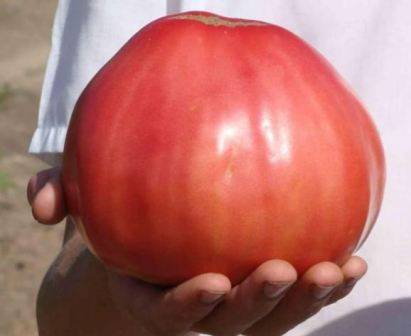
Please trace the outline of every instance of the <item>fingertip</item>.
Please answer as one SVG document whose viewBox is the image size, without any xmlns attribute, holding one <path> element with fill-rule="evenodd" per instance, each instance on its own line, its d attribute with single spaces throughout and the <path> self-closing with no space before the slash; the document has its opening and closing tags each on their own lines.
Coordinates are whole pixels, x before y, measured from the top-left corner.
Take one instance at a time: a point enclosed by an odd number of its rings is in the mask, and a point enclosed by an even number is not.
<svg viewBox="0 0 411 336">
<path fill-rule="evenodd" d="M 46 181 L 46 182 L 35 194 L 31 201 L 32 211 L 33 217 L 40 223 L 49 225 L 59 223 L 66 215 L 66 210 L 63 197 L 63 193 L 60 181 L 57 177 L 52 177 Z"/>
<path fill-rule="evenodd" d="M 50 175 L 52 171 L 51 169 L 47 169 L 39 172 L 31 177 L 27 185 L 27 191 L 26 189 L 27 199 L 30 205 L 32 205 L 33 201 L 37 194 L 44 186 L 50 178 Z"/>
<path fill-rule="evenodd" d="M 326 287 L 337 286 L 343 283 L 344 279 L 343 272 L 339 266 L 331 262 L 321 262 L 311 267 L 303 276 L 303 282 L 315 284 L 320 287 Z"/>
<path fill-rule="evenodd" d="M 331 299 L 329 300 L 328 304 L 334 303 L 344 298 L 349 295 L 357 283 L 366 273 L 368 269 L 368 266 L 366 261 L 360 257 L 356 256 L 352 256 L 341 268 L 344 278 L 344 282 L 333 295 Z"/>
<path fill-rule="evenodd" d="M 292 283 L 296 281 L 298 276 L 296 269 L 289 263 L 287 261 L 275 259 L 276 260 L 270 260 L 260 265 L 254 272 L 251 277 L 254 282 L 259 283 L 269 282 L 270 283 Z"/>
<path fill-rule="evenodd" d="M 222 274 L 212 273 L 206 273 L 197 276 L 186 281 L 166 292 L 164 298 L 164 302 L 176 306 L 183 304 L 184 305 L 191 301 L 192 307 L 196 306 L 200 307 L 204 304 L 213 305 L 222 299 L 231 289 L 231 284 L 228 278 Z"/>
<path fill-rule="evenodd" d="M 368 269 L 368 265 L 366 261 L 362 258 L 358 256 L 352 256 L 342 267 L 341 269 L 345 279 L 357 279 L 357 280 L 361 278 L 367 273 Z"/>
<path fill-rule="evenodd" d="M 225 297 L 231 288 L 231 284 L 228 278 L 221 274 L 207 273 L 196 276 L 171 289 L 165 291 L 156 306 L 157 315 L 167 317 L 167 319 L 162 319 L 162 327 L 169 331 L 168 325 L 172 323 L 174 327 L 179 326 L 178 330 L 187 330 L 210 313 Z"/>
<path fill-rule="evenodd" d="M 232 286 L 230 281 L 225 275 L 217 273 L 206 273 L 199 276 L 191 280 L 196 282 L 198 287 L 199 291 L 205 291 L 213 293 L 220 293 L 224 294 L 229 292 Z"/>
</svg>

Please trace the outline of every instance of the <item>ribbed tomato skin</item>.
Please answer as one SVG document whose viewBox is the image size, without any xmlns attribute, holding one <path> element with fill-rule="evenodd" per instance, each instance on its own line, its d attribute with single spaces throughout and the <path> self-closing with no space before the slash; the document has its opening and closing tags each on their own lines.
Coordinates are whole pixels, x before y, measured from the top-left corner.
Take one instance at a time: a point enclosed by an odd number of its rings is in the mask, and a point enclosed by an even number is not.
<svg viewBox="0 0 411 336">
<path fill-rule="evenodd" d="M 75 107 L 66 139 L 62 178 L 68 210 L 91 250 L 107 265 L 121 272 L 156 284 L 173 285 L 204 272 L 218 272 L 227 275 L 235 285 L 262 262 L 275 258 L 286 259 L 301 273 L 315 263 L 328 260 L 341 264 L 352 254 L 369 232 L 375 221 L 381 205 L 385 176 L 383 149 L 376 128 L 362 105 L 326 60 L 297 36 L 278 26 L 257 22 L 225 18 L 202 12 L 191 12 L 159 19 L 139 31 L 98 73 L 84 90 Z"/>
</svg>

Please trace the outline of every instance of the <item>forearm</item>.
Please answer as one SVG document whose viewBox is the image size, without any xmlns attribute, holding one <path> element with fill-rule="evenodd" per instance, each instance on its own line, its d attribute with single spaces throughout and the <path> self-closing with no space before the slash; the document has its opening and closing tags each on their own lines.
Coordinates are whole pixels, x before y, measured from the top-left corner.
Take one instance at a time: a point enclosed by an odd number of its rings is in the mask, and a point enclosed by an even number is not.
<svg viewBox="0 0 411 336">
<path fill-rule="evenodd" d="M 62 250 L 47 272 L 39 292 L 37 302 L 37 316 L 40 336 L 93 335 L 103 336 L 107 335 L 142 335 L 135 321 L 125 314 L 121 313 L 116 307 L 111 298 L 107 286 L 106 272 L 104 268 L 90 253 L 85 247 L 78 233 L 72 232 L 67 238 Z"/>
</svg>

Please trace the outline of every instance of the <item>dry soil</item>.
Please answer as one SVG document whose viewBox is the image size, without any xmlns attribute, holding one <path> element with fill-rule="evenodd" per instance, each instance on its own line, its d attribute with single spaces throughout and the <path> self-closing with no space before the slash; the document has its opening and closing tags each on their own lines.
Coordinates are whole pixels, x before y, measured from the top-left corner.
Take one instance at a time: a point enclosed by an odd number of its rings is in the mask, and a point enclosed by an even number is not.
<svg viewBox="0 0 411 336">
<path fill-rule="evenodd" d="M 36 335 L 35 308 L 36 294 L 43 276 L 58 250 L 61 243 L 62 227 L 46 227 L 36 223 L 26 202 L 26 183 L 31 175 L 47 166 L 40 161 L 26 154 L 28 145 L 36 124 L 39 96 L 47 58 L 50 46 L 51 27 L 57 0 L 0 0 L 0 336 L 25 336 Z"/>
</svg>

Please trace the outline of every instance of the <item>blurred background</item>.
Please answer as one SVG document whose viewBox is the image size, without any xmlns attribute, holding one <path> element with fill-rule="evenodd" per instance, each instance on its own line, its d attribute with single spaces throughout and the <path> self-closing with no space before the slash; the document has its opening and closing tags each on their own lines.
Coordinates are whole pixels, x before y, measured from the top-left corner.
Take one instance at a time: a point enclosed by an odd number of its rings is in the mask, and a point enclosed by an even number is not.
<svg viewBox="0 0 411 336">
<path fill-rule="evenodd" d="M 51 28 L 57 0 L 0 0 L 0 336 L 29 336 L 37 334 L 35 315 L 36 294 L 43 276 L 61 246 L 62 227 L 45 227 L 36 223 L 32 218 L 30 209 L 26 202 L 26 183 L 31 175 L 47 166 L 39 160 L 27 154 L 28 145 L 36 125 L 38 104 L 45 67 L 50 46 Z"/>
</svg>

